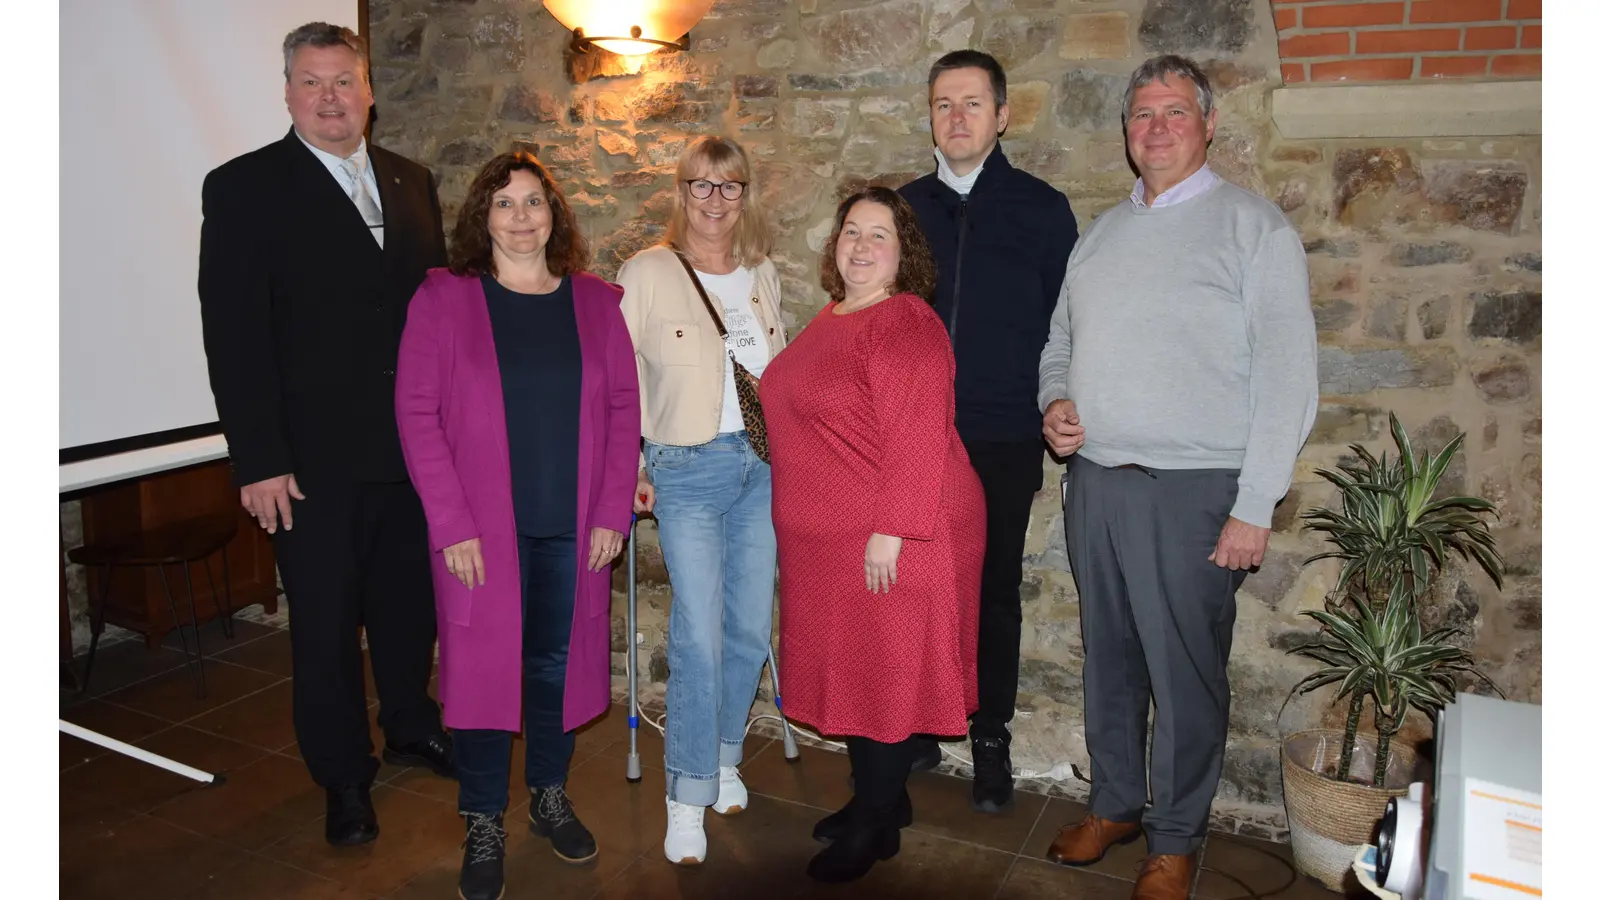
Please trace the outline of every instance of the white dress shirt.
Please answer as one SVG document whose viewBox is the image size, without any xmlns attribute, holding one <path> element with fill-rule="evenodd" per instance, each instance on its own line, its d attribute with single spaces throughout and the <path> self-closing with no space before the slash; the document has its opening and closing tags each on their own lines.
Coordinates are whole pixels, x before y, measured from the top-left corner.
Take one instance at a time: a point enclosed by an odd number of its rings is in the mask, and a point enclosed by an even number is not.
<svg viewBox="0 0 1600 900">
<path fill-rule="evenodd" d="M 321 163 L 322 162 L 344 191 L 354 206 L 353 191 L 354 185 L 350 176 L 343 168 L 344 159 L 320 149 L 304 139 L 296 129 L 296 135 Z M 367 152 L 367 146 L 364 137 L 358 148 L 349 158 L 357 161 L 358 167 L 363 173 L 363 181 L 371 198 L 381 211 L 382 202 L 377 180 Z"/>
<path fill-rule="evenodd" d="M 1198 170 L 1157 197 L 1150 207 L 1157 208 L 1173 205 L 1203 194 L 1221 179 L 1207 165 L 1203 164 Z M 1137 179 L 1131 195 L 1132 202 L 1139 207 L 1146 207 L 1145 186 L 1142 177 Z"/>
</svg>

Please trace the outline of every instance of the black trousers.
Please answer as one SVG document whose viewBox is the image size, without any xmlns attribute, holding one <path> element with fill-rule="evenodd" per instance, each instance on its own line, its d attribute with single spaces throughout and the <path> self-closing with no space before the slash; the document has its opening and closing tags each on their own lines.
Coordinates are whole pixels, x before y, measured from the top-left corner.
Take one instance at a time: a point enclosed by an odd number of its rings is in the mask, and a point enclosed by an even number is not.
<svg viewBox="0 0 1600 900">
<path fill-rule="evenodd" d="M 853 774 L 855 798 L 862 821 L 886 825 L 892 823 L 894 806 L 906 789 L 913 758 L 915 737 L 895 743 L 883 743 L 861 736 L 848 736 L 846 743 Z"/>
<path fill-rule="evenodd" d="M 441 731 L 439 706 L 427 693 L 434 659 L 436 624 L 426 523 L 419 498 L 409 483 L 344 483 L 307 479 L 299 482 L 305 500 L 292 500 L 293 530 L 278 529 L 273 541 L 290 608 L 294 722 L 300 752 L 315 782 L 326 788 L 371 782 L 378 769 L 369 729 L 360 637 L 364 627 L 380 706 L 378 722 L 389 744 L 413 743 Z"/>
<path fill-rule="evenodd" d="M 1009 742 L 1008 725 L 1014 716 L 1019 673 L 1022 616 L 1020 590 L 1024 546 L 1034 497 L 1043 485 L 1043 439 L 1020 442 L 963 441 L 984 490 L 987 510 L 987 543 L 982 572 L 977 659 L 979 707 L 970 720 L 972 738 L 996 738 Z"/>
</svg>

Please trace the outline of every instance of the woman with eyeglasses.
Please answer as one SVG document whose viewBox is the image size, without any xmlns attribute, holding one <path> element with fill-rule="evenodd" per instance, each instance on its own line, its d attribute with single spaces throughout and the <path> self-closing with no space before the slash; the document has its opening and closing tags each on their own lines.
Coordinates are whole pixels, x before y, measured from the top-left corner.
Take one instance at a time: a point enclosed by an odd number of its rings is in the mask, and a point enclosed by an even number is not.
<svg viewBox="0 0 1600 900">
<path fill-rule="evenodd" d="M 771 516 L 771 472 L 751 442 L 736 386 L 736 364 L 757 378 L 785 343 L 778 274 L 768 255 L 772 243 L 745 150 L 732 140 L 707 136 L 694 141 L 679 158 L 674 202 L 663 243 L 639 252 L 621 267 L 617 279 L 625 290 L 622 307 L 638 360 L 643 444 L 635 512 L 654 512 L 672 592 L 667 653 L 670 672 L 666 695 L 665 760 L 668 816 L 664 853 L 676 865 L 706 861 L 705 807 L 725 816 L 744 810 L 750 798 L 738 772 L 748 717 L 770 642 L 777 546 Z"/>
</svg>

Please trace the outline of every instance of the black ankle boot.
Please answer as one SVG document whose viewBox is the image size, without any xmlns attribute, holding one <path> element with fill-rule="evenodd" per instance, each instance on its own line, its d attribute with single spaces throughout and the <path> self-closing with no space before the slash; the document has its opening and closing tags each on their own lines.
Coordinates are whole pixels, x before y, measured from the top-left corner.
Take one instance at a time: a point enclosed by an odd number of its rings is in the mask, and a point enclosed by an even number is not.
<svg viewBox="0 0 1600 900">
<path fill-rule="evenodd" d="M 844 808 L 820 820 L 813 828 L 813 838 L 822 843 L 831 843 L 838 839 L 848 828 L 859 808 L 859 802 L 853 797 Z M 910 826 L 913 817 L 911 804 L 908 792 L 903 791 L 893 810 L 892 822 L 896 828 L 904 828 Z"/>
<path fill-rule="evenodd" d="M 355 784 L 328 789 L 325 823 L 325 838 L 329 844 L 337 846 L 354 846 L 375 840 L 378 835 L 378 825 L 370 793 L 370 784 Z"/>
<path fill-rule="evenodd" d="M 858 816 L 836 840 L 816 855 L 807 865 L 807 874 L 816 881 L 826 883 L 842 883 L 856 880 L 867 874 L 876 862 L 893 858 L 900 850 L 900 829 L 884 822 L 863 822 Z"/>
<path fill-rule="evenodd" d="M 466 813 L 465 817 L 467 824 L 467 833 L 459 882 L 459 896 L 465 900 L 500 900 L 504 893 L 504 868 L 506 833 L 500 815 Z"/>
<path fill-rule="evenodd" d="M 530 826 L 535 834 L 549 838 L 557 856 L 569 863 L 585 863 L 597 856 L 597 846 L 592 834 L 578 819 L 563 786 L 549 788 L 533 789 L 529 815 Z"/>
</svg>

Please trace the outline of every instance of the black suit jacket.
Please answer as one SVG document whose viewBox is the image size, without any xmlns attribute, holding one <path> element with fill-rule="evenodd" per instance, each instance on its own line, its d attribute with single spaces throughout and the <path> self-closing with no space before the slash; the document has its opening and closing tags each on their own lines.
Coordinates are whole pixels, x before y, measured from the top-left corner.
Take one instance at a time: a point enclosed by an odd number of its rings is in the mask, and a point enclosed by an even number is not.
<svg viewBox="0 0 1600 900">
<path fill-rule="evenodd" d="M 384 220 L 384 247 L 379 247 L 344 189 L 292 130 L 282 140 L 229 161 L 206 175 L 202 193 L 203 214 L 199 266 L 199 296 L 211 387 L 239 486 L 293 472 L 299 480 L 402 481 L 407 478 L 394 415 L 394 369 L 409 301 L 429 268 L 446 264 L 442 216 L 430 170 L 368 142 L 369 159 L 378 185 Z"/>
</svg>

